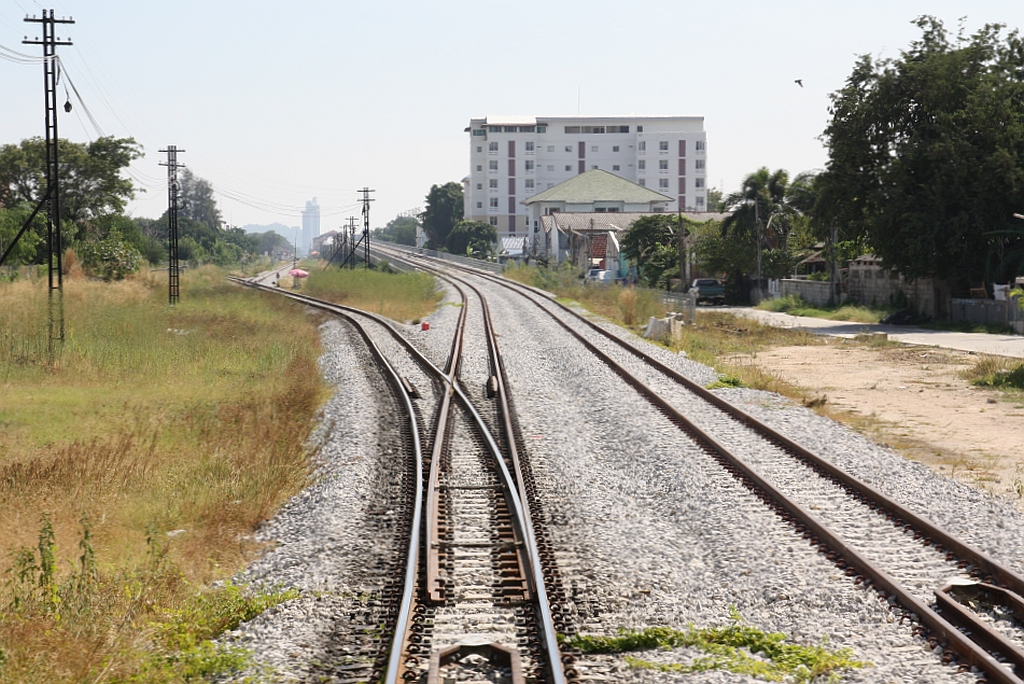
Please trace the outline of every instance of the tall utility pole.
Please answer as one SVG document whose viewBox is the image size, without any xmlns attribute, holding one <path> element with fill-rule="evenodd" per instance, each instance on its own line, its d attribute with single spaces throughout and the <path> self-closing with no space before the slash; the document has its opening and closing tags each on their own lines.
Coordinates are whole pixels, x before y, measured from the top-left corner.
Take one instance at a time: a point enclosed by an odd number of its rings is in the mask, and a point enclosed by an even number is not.
<svg viewBox="0 0 1024 684">
<path fill-rule="evenodd" d="M 55 18 L 53 9 L 43 11 L 41 17 L 25 17 L 25 22 L 42 24 L 43 37 L 30 40 L 26 37 L 22 44 L 42 45 L 44 57 L 45 112 L 46 126 L 46 178 L 49 201 L 47 224 L 47 235 L 49 278 L 49 289 L 62 291 L 62 244 L 60 222 L 59 170 L 57 108 L 57 85 L 59 66 L 56 56 L 56 46 L 71 46 L 72 41 L 59 39 L 55 34 L 57 24 L 74 24 L 74 19 Z M 64 338 L 63 319 L 61 315 L 60 340 Z M 70 112 L 70 101 L 64 106 Z"/>
<path fill-rule="evenodd" d="M 177 179 L 177 169 L 185 166 L 177 162 L 177 152 L 185 152 L 185 150 L 179 150 L 173 145 L 168 145 L 167 149 L 159 151 L 168 154 L 167 163 L 162 162 L 159 164 L 168 167 L 168 243 L 169 265 L 169 304 L 174 305 L 178 303 L 179 295 L 178 220 L 178 199 L 179 185 Z"/>
<path fill-rule="evenodd" d="M 356 191 L 363 194 L 359 201 L 362 203 L 363 230 L 364 254 L 365 268 L 370 269 L 370 241 L 369 202 L 375 201 L 369 197 L 369 193 L 376 191 L 364 186 L 362 190 Z"/>
<path fill-rule="evenodd" d="M 65 325 L 62 282 L 62 259 L 63 255 L 59 187 L 59 164 L 57 110 L 57 85 L 59 70 L 56 54 L 56 46 L 72 46 L 71 40 L 62 40 L 55 35 L 56 24 L 74 24 L 74 19 L 54 18 L 54 10 L 43 10 L 41 17 L 25 17 L 25 22 L 42 24 L 42 41 L 36 36 L 32 41 L 25 37 L 23 44 L 42 45 L 44 57 L 46 178 L 47 187 L 43 199 L 48 198 L 47 217 L 47 241 L 49 320 L 49 338 L 48 347 L 51 364 L 55 362 L 57 347 L 62 346 L 65 339 Z M 67 112 L 72 108 L 69 100 L 65 106 Z M 56 290 L 57 298 L 52 297 Z M 29 225 L 27 221 L 23 230 Z"/>
</svg>

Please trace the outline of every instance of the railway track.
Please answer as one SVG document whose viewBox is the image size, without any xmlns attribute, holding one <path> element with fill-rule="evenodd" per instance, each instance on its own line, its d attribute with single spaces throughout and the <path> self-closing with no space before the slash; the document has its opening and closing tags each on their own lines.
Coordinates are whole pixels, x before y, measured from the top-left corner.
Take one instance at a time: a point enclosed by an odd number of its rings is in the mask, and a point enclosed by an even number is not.
<svg viewBox="0 0 1024 684">
<path fill-rule="evenodd" d="M 377 639 L 378 651 L 362 658 L 374 663 L 372 670 L 353 668 L 346 681 L 427 682 L 469 679 L 508 682 L 566 681 L 567 674 L 558 645 L 545 577 L 554 567 L 549 553 L 541 551 L 530 512 L 526 470 L 518 455 L 511 403 L 505 389 L 501 361 L 484 300 L 476 297 L 477 337 L 486 339 L 486 363 L 475 371 L 487 377 L 486 394 L 496 408 L 483 410 L 491 419 L 486 421 L 461 386 L 460 373 L 470 308 L 465 292 L 458 287 L 463 303 L 444 370 L 435 366 L 387 321 L 373 315 L 253 281 L 236 282 L 274 292 L 345 319 L 355 326 L 370 348 L 409 424 L 409 456 L 415 484 L 407 504 L 404 582 L 385 593 L 386 608 L 382 613 L 391 633 Z M 428 381 L 409 382 L 410 360 Z M 380 351 L 382 336 L 389 339 L 390 352 Z M 423 397 L 415 385 L 430 387 L 430 397 Z M 395 346 L 400 346 L 407 359 L 398 361 Z"/>
<path fill-rule="evenodd" d="M 1021 682 L 1024 675 L 1024 651 L 1019 620 L 1024 619 L 1024 577 L 863 482 L 695 383 L 606 329 L 538 291 L 486 274 L 447 264 L 439 272 L 450 278 L 453 267 L 459 269 L 462 278 L 501 287 L 526 299 L 568 333 L 770 507 L 857 583 L 866 583 L 900 606 L 919 627 L 943 661 L 975 666 L 992 682 Z M 438 268 L 412 258 L 412 262 L 437 272 Z M 388 251 L 389 260 L 403 258 L 400 254 Z"/>
</svg>

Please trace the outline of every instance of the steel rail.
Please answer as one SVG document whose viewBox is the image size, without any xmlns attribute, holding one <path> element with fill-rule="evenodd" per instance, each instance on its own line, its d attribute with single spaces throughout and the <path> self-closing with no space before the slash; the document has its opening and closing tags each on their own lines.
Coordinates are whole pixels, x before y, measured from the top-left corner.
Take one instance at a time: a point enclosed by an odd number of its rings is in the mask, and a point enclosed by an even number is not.
<svg viewBox="0 0 1024 684">
<path fill-rule="evenodd" d="M 354 326 L 381 367 L 385 369 L 390 383 L 398 394 L 407 413 L 413 442 L 415 482 L 413 515 L 409 531 L 404 590 L 396 622 L 397 625 L 407 625 L 410 621 L 419 562 L 420 533 L 422 520 L 423 496 L 423 465 L 418 423 L 412 400 L 401 377 L 359 321 L 341 307 L 332 307 L 334 313 L 342 316 Z M 402 653 L 402 645 L 407 631 L 395 629 L 388 661 L 388 672 L 397 671 Z M 243 279 L 231 278 L 234 282 L 261 290 L 281 294 L 304 303 L 309 303 L 309 297 Z"/>
<path fill-rule="evenodd" d="M 895 597 L 898 602 L 933 632 L 948 642 L 953 650 L 966 661 L 984 671 L 996 682 L 1004 684 L 1021 684 L 1023 680 L 1008 671 L 991 655 L 974 641 L 900 585 L 891 577 L 851 547 L 808 512 L 787 497 L 739 458 L 686 418 L 681 412 L 588 340 L 577 333 L 561 320 L 554 319 L 630 386 L 675 423 L 694 441 L 762 494 L 777 511 L 783 511 L 797 521 L 798 525 L 810 530 L 826 546 L 838 553 L 847 564 Z"/>
<path fill-rule="evenodd" d="M 517 481 L 509 471 L 501 450 L 479 412 L 454 378 L 450 378 L 399 332 L 389 320 L 376 314 L 275 287 L 271 287 L 241 278 L 230 278 L 233 282 L 264 291 L 283 295 L 299 302 L 352 319 L 353 315 L 366 316 L 382 324 L 403 347 L 446 388 L 444 394 L 452 394 L 472 418 L 501 474 L 501 486 L 512 513 L 512 523 L 524 545 L 526 555 L 529 560 L 527 578 L 531 585 L 540 587 L 537 596 L 542 615 L 542 628 L 554 684 L 566 684 L 550 610 L 543 587 L 543 575 L 539 559 L 540 554 L 529 518 L 517 485 Z M 406 581 L 399 620 L 396 627 L 385 680 L 389 684 L 397 684 L 404 639 L 408 629 L 418 565 L 411 560 L 407 565 Z M 420 511 L 423 507 L 422 490 L 422 460 L 417 450 L 417 465 L 416 522 L 413 526 L 418 557 Z M 395 371 L 404 397 L 411 402 L 399 375 Z M 514 441 L 514 435 L 509 433 L 509 442 Z M 443 437 L 435 435 L 435 443 Z M 415 434 L 418 449 L 418 430 Z"/>
<path fill-rule="evenodd" d="M 981 635 L 973 639 L 900 586 L 896 581 L 850 547 L 807 512 L 791 501 L 753 470 L 693 424 L 680 412 L 579 333 L 532 298 L 527 298 L 585 346 L 628 384 L 679 425 L 687 434 L 771 500 L 775 505 L 835 551 L 852 567 L 894 596 L 905 609 L 914 614 L 933 632 L 945 640 L 966 661 L 984 671 L 997 682 L 1020 683 L 1024 680 L 1009 672 L 978 643 L 997 644 L 1004 659 L 1014 662 L 1017 647 L 1001 635 L 976 619 L 971 620 L 969 632 Z M 543 293 L 544 300 L 550 301 L 653 367 L 676 380 L 695 393 L 814 468 L 857 497 L 889 512 L 896 520 L 914 527 L 926 540 L 954 553 L 1005 584 L 1019 595 L 1024 579 L 1014 572 L 850 475 L 685 377 L 645 354 Z M 516 292 L 516 288 L 489 274 L 475 272 L 479 276 Z M 965 610 L 956 613 L 957 624 L 965 624 Z"/>
</svg>

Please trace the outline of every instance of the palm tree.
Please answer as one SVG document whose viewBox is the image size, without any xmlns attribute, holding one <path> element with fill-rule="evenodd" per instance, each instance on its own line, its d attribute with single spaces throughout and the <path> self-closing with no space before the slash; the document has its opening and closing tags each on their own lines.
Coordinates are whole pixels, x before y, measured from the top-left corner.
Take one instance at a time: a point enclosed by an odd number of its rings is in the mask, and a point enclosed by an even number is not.
<svg viewBox="0 0 1024 684">
<path fill-rule="evenodd" d="M 723 235 L 754 242 L 757 250 L 757 280 L 759 289 L 762 276 L 762 252 L 765 247 L 786 247 L 788 236 L 796 210 L 785 201 L 789 178 L 787 172 L 782 168 L 770 173 L 767 167 L 762 167 L 745 178 L 740 191 L 729 195 L 724 202 L 733 212 L 722 223 Z"/>
</svg>

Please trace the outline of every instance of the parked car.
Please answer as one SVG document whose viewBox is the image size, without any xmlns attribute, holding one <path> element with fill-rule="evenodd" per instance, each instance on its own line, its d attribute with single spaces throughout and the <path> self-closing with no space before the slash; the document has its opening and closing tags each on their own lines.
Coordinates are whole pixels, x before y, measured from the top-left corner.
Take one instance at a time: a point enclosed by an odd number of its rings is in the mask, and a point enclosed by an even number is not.
<svg viewBox="0 0 1024 684">
<path fill-rule="evenodd" d="M 596 268 L 592 268 L 587 272 L 586 279 L 589 281 L 602 284 L 611 284 L 614 280 L 614 275 L 613 271 Z"/>
<path fill-rule="evenodd" d="M 694 280 L 691 286 L 690 291 L 696 298 L 698 304 L 703 301 L 718 304 L 724 304 L 725 298 L 725 289 L 721 280 L 709 278 L 699 278 Z"/>
</svg>

